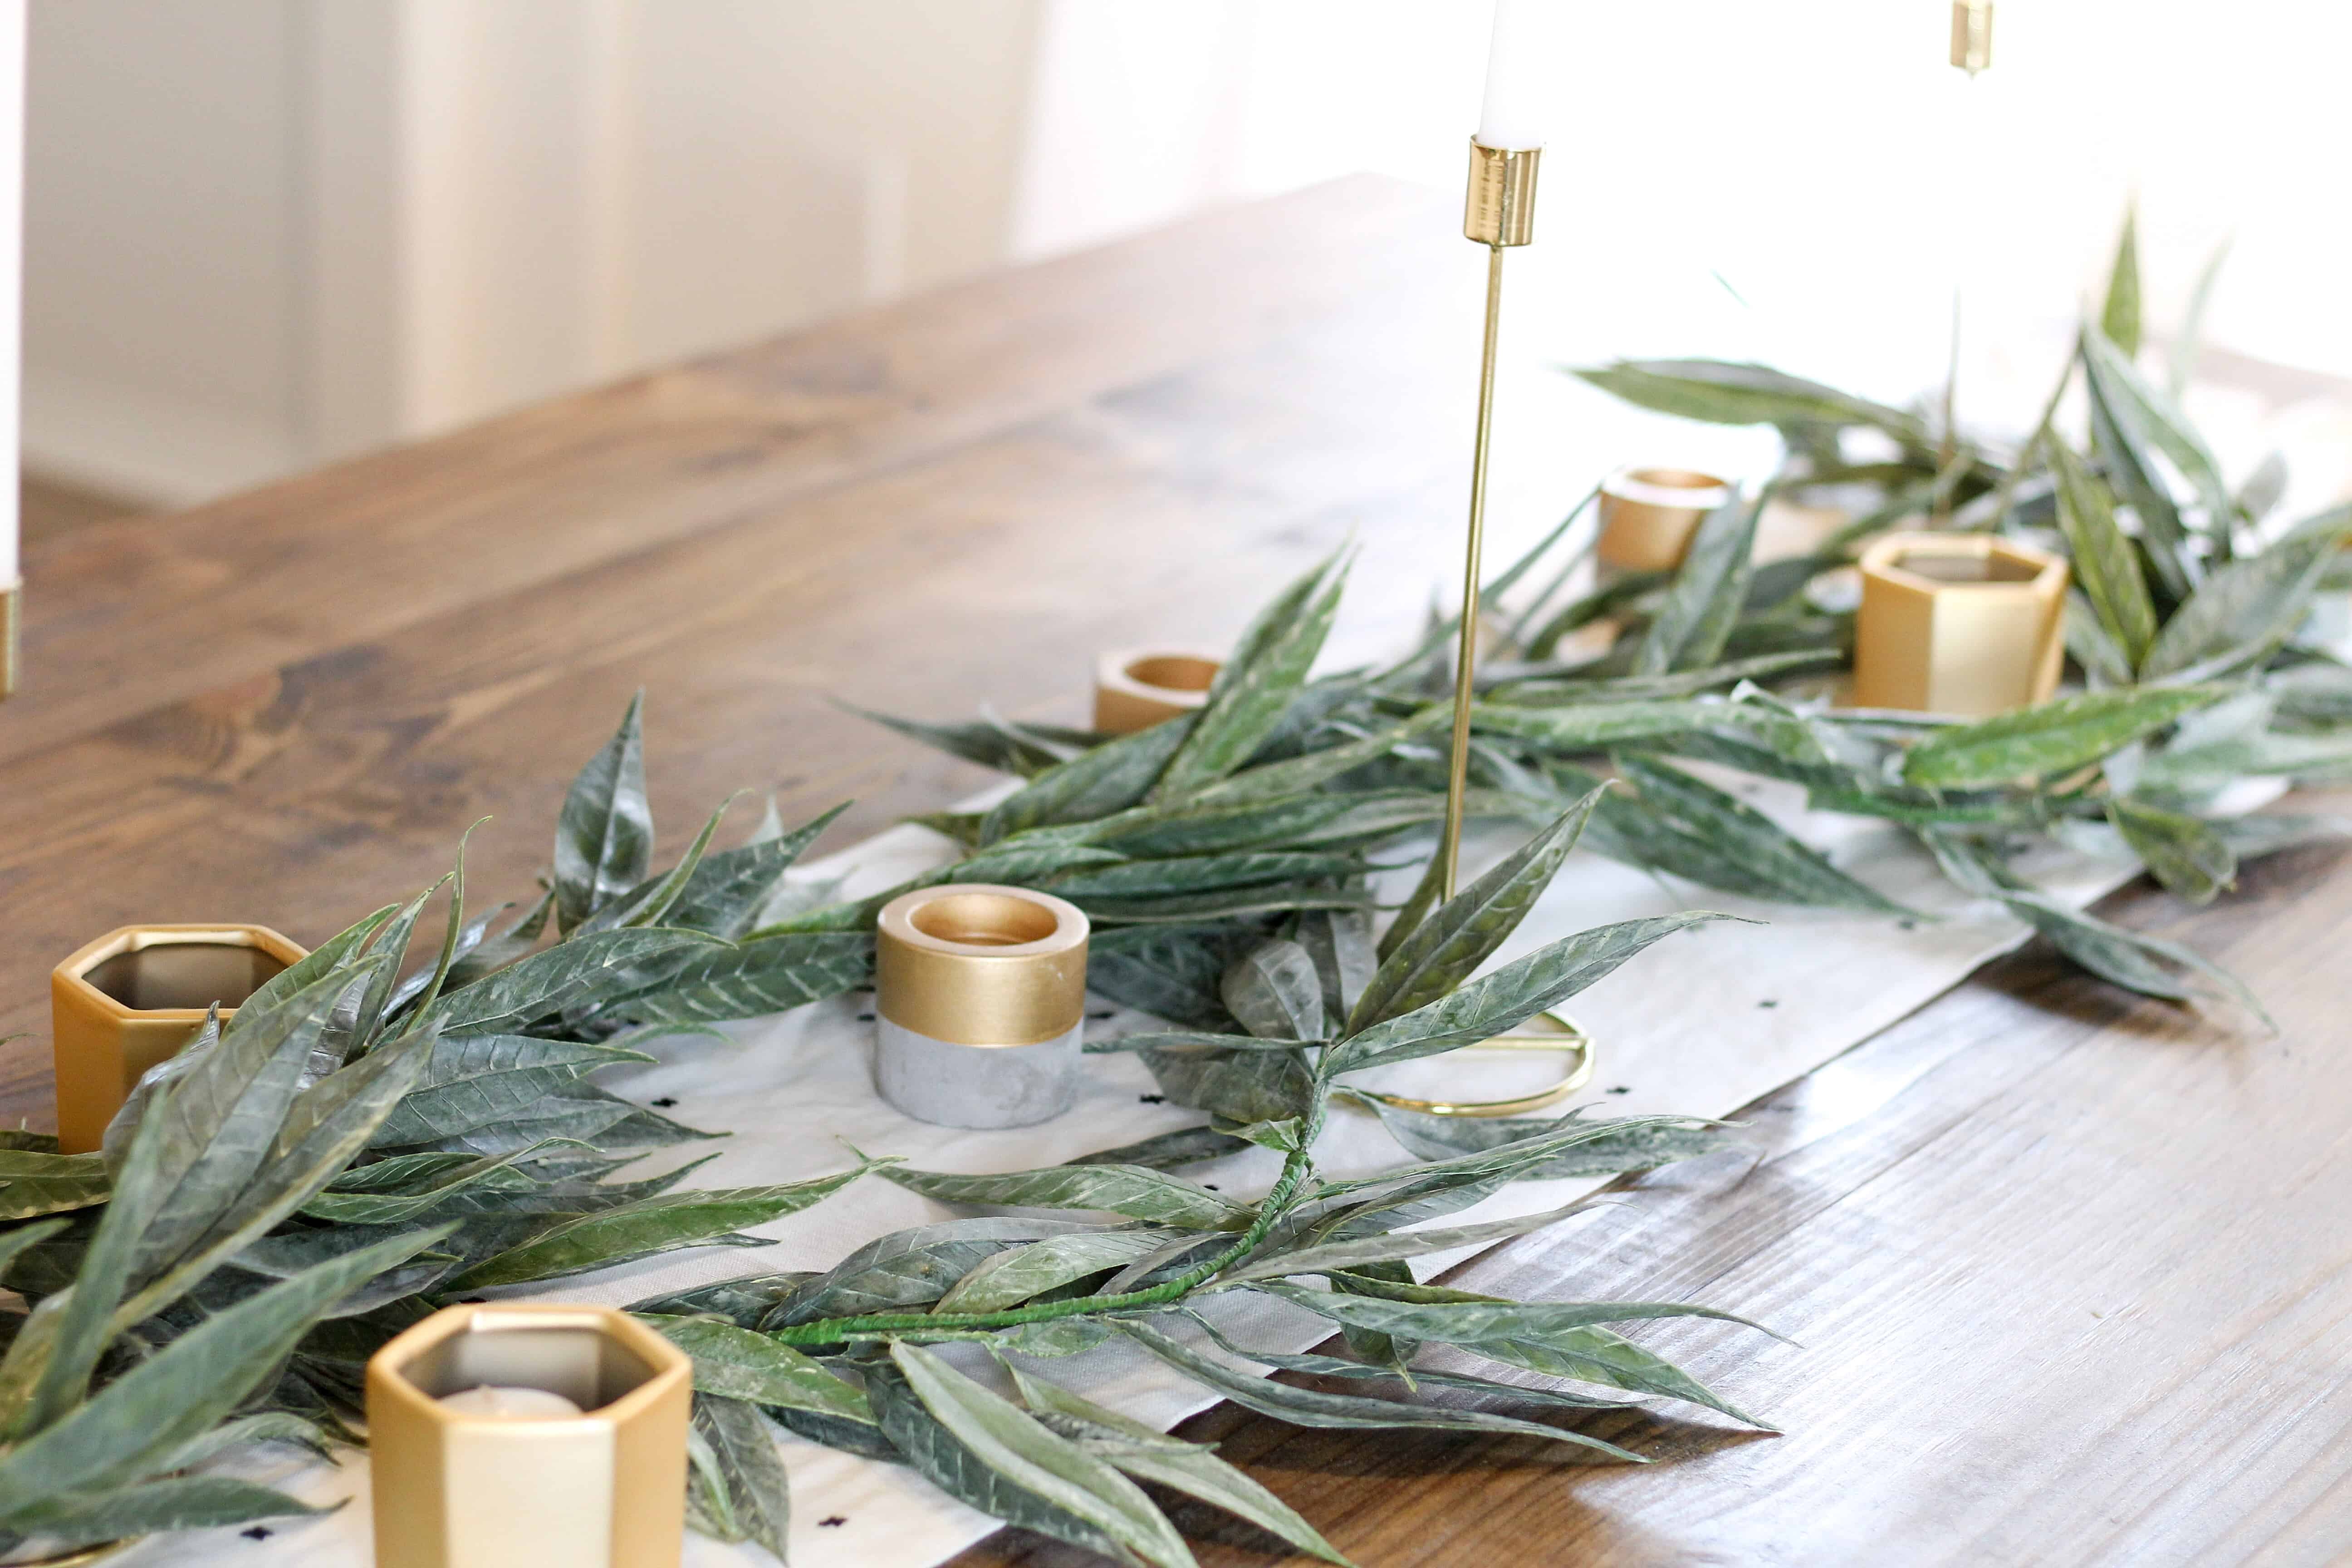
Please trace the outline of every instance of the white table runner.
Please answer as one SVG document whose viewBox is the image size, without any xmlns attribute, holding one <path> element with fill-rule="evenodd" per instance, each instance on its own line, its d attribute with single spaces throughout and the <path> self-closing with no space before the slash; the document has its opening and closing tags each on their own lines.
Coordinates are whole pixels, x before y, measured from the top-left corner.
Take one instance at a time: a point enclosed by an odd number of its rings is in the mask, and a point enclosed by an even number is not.
<svg viewBox="0 0 2352 1568">
<path fill-rule="evenodd" d="M 1776 906 L 1675 884 L 1580 851 L 1494 963 L 1501 963 L 1577 930 L 1698 906 L 1767 923 L 1716 923 L 1668 938 L 1570 1004 L 1601 1044 L 1591 1095 L 1603 1115 L 1668 1112 L 1722 1117 L 1834 1057 L 1940 994 L 2030 933 L 1994 904 L 1965 899 L 1898 830 L 1868 820 L 1808 813 L 1792 787 L 1723 780 L 1828 854 L 1843 868 L 1923 915 L 1915 921 Z M 604 1075 L 598 1081 L 632 1099 L 676 1100 L 668 1114 L 731 1138 L 661 1152 L 646 1169 L 721 1151 L 695 1179 L 710 1187 L 793 1181 L 843 1168 L 851 1144 L 925 1168 L 974 1173 L 1040 1166 L 1201 1121 L 1200 1112 L 1148 1101 L 1157 1086 L 1131 1056 L 1089 1057 L 1076 1108 L 1045 1126 L 1002 1131 L 945 1130 L 910 1121 L 880 1101 L 868 1079 L 870 996 L 861 994 L 733 1027 L 729 1043 L 688 1037 L 652 1043 L 662 1062 Z M 945 1497 L 908 1469 L 782 1438 L 793 1503 L 790 1547 L 794 1568 L 929 1568 L 992 1532 L 996 1521 Z M 616 1304 L 744 1274 L 828 1267 L 875 1236 L 964 1213 L 871 1178 L 758 1233 L 776 1239 L 768 1249 L 702 1248 L 660 1256 L 541 1296 Z M 227 1467 L 340 1511 L 268 1526 L 264 1536 L 226 1529 L 150 1540 L 117 1559 L 123 1568 L 358 1568 L 372 1562 L 366 1458 L 352 1454 L 339 1469 L 262 1451 Z M 1134 1348 L 1116 1344 L 1044 1364 L 1050 1378 L 1163 1428 L 1216 1401 Z M 807 869 L 810 876 L 846 876 L 846 896 L 875 892 L 950 857 L 947 842 L 926 829 L 900 826 Z M 1391 1086 L 1437 1085 L 1455 1099 L 1502 1096 L 1538 1087 L 1545 1068 L 1473 1055 L 1403 1065 Z M 1327 1338 L 1328 1321 L 1272 1299 L 1224 1297 L 1214 1304 L 1240 1342 L 1286 1353 Z M 1317 1157 L 1323 1173 L 1354 1176 L 1409 1160 L 1370 1115 L 1336 1106 Z M 2050 849 L 2027 868 L 2054 894 L 2079 907 L 2120 884 L 2136 868 Z M 1556 1208 L 1606 1179 L 1517 1184 L 1443 1225 Z M 1242 1194 L 1264 1190 L 1276 1157 L 1255 1150 L 1183 1173 Z M 761 1548 L 726 1545 L 689 1533 L 685 1562 L 693 1568 L 751 1568 L 774 1562 Z M 1139 1014 L 1089 1024 L 1096 1038 L 1150 1026 Z M 1424 1279 L 1465 1254 L 1416 1259 Z M 1470 845 L 1492 858 L 1508 839 Z M 1735 1402 L 1743 1394 L 1735 1373 L 1722 1389 Z"/>
</svg>

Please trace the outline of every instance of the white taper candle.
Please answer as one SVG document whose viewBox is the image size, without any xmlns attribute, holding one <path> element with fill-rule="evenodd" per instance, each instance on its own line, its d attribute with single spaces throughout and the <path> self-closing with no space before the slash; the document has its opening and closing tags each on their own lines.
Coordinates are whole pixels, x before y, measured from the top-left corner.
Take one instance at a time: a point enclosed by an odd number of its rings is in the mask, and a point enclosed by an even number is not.
<svg viewBox="0 0 2352 1568">
<path fill-rule="evenodd" d="M 1559 27 L 1567 0 L 1496 0 L 1483 111 L 1475 139 L 1486 146 L 1502 150 L 1519 150 L 1544 146 L 1550 125 L 1552 106 L 1563 84 L 1563 61 L 1559 47 Z"/>
<path fill-rule="evenodd" d="M 26 9 L 27 0 L 0 0 L 0 591 L 16 584 L 19 574 L 19 444 Z"/>
</svg>

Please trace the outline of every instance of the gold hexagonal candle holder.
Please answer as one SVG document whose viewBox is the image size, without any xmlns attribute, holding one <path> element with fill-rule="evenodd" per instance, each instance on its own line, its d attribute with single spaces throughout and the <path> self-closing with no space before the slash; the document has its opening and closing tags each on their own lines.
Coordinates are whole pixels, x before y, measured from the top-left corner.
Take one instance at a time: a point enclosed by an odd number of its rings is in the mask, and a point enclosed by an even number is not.
<svg viewBox="0 0 2352 1568">
<path fill-rule="evenodd" d="M 1972 533 L 1909 533 L 1885 536 L 1860 556 L 1863 594 L 1858 616 L 1853 702 L 1860 707 L 1909 710 L 1976 719 L 2045 701 L 2056 689 L 2063 657 L 2063 608 L 2070 571 L 2063 557 L 2015 541 Z"/>
<path fill-rule="evenodd" d="M 1727 481 L 1707 474 L 1680 468 L 1640 467 L 1618 469 L 1601 483 L 1598 503 L 1601 525 L 1595 557 L 1603 572 L 1672 571 L 1681 564 L 1695 531 L 1706 514 L 1728 501 L 1733 492 Z"/>
<path fill-rule="evenodd" d="M 97 1151 L 110 1121 L 143 1073 L 185 1047 L 216 1003 L 225 1020 L 263 984 L 306 956 L 306 950 L 269 928 L 240 924 L 173 924 L 122 927 L 79 950 L 52 971 L 53 1052 L 60 1150 L 70 1154 Z"/>
<path fill-rule="evenodd" d="M 1092 727 L 1100 733 L 1120 735 L 1143 730 L 1204 707 L 1209 690 L 1223 667 L 1216 653 L 1190 648 L 1142 648 L 1107 652 L 1097 660 Z"/>
<path fill-rule="evenodd" d="M 692 1369 L 691 1359 L 653 1330 L 614 1309 L 551 1303 L 510 1302 L 448 1307 L 400 1334 L 371 1358 L 365 1373 L 376 1568 L 676 1568 L 681 1559 Z"/>
</svg>

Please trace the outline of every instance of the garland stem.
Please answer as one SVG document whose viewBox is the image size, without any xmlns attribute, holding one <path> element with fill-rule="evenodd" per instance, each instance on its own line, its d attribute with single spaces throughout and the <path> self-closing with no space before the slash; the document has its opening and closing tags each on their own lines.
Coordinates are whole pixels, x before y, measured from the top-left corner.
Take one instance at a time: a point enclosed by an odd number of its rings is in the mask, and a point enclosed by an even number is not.
<svg viewBox="0 0 2352 1568">
<path fill-rule="evenodd" d="M 770 1340 L 787 1345 L 824 1344 L 878 1334 L 956 1331 L 988 1331 L 1095 1313 L 1157 1306 L 1176 1300 L 1252 1254 L 1286 1211 L 1313 1166 L 1308 1152 L 1324 1119 L 1326 1090 L 1318 1084 L 1314 1108 L 1301 1132 L 1298 1147 L 1289 1153 L 1279 1176 L 1260 1205 L 1257 1216 L 1231 1247 L 1181 1275 L 1147 1289 L 982 1312 L 944 1313 L 891 1313 L 820 1320 L 763 1331 Z"/>
</svg>

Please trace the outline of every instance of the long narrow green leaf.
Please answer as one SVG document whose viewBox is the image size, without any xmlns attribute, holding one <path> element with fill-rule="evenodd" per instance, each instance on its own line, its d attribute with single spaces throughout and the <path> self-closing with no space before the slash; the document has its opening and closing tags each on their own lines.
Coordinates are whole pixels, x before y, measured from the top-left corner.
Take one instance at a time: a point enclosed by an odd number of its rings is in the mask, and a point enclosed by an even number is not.
<svg viewBox="0 0 2352 1568">
<path fill-rule="evenodd" d="M 1118 1165 L 1088 1165 L 971 1174 L 915 1170 L 901 1166 L 883 1167 L 877 1173 L 892 1184 L 942 1202 L 1107 1212 L 1153 1224 L 1205 1229 L 1234 1226 L 1244 1211 L 1218 1194 L 1160 1171 Z"/>
<path fill-rule="evenodd" d="M 756 1405 L 742 1400 L 698 1391 L 692 1405 L 690 1454 L 697 1479 L 711 1490 L 700 1497 L 690 1488 L 688 1503 L 705 1502 L 704 1515 L 722 1541 L 757 1541 L 782 1563 L 786 1560 L 790 1507 L 788 1478 L 771 1430 Z"/>
<path fill-rule="evenodd" d="M 2106 816 L 2149 870 L 2168 889 L 2194 904 L 2205 904 L 2235 881 L 2237 858 L 2227 840 L 2214 827 L 2195 817 L 2121 797 L 2107 802 Z"/>
<path fill-rule="evenodd" d="M 1604 367 L 1572 370 L 1578 377 L 1635 405 L 1693 419 L 1727 425 L 1867 425 L 1903 439 L 1924 440 L 1925 430 L 1917 416 L 1759 365 L 1699 359 L 1620 361 Z"/>
<path fill-rule="evenodd" d="M 1323 985 L 1314 961 L 1304 947 L 1294 942 L 1275 940 L 1255 948 L 1228 969 L 1220 985 L 1224 1004 L 1255 1037 L 1270 1040 L 1294 1042 L 1321 1038 L 1325 1032 Z"/>
<path fill-rule="evenodd" d="M 1049 770 L 990 810 L 981 827 L 982 843 L 989 845 L 1013 833 L 1045 826 L 1095 821 L 1140 805 L 1197 722 L 1198 715 L 1189 714 L 1108 742 Z"/>
<path fill-rule="evenodd" d="M 0 1458 L 0 1521 L 45 1499 L 76 1490 L 91 1491 L 132 1481 L 223 1417 L 268 1376 L 321 1313 L 370 1279 L 433 1245 L 446 1230 L 410 1233 L 357 1249 L 272 1287 L 209 1318 Z"/>
<path fill-rule="evenodd" d="M 1351 1568 L 1348 1560 L 1279 1498 L 1205 1448 L 1175 1440 L 1034 1375 L 1014 1364 L 1008 1367 L 1024 1401 L 1046 1426 L 1131 1476 L 1181 1491 L 1226 1510 L 1323 1561 Z"/>
<path fill-rule="evenodd" d="M 1380 965 L 1346 1022 L 1349 1036 L 1433 1002 L 1454 989 L 1505 942 L 1551 882 L 1607 789 L 1604 784 L 1590 792 L 1528 842 L 1487 870 L 1454 899 L 1434 909 Z"/>
<path fill-rule="evenodd" d="M 1344 550 L 1326 559 L 1288 586 L 1254 619 L 1213 682 L 1198 721 L 1155 783 L 1150 797 L 1154 803 L 1180 801 L 1238 769 L 1273 731 L 1301 688 L 1327 637 L 1345 585 L 1347 567 Z"/>
<path fill-rule="evenodd" d="M 2352 519 L 2335 532 L 2298 533 L 2256 554 L 2224 565 L 2211 574 L 2168 622 L 2140 665 L 2142 679 L 2179 684 L 2234 675 L 2268 658 L 2301 627 L 2323 574 L 2338 556 L 2345 538 L 2352 533 Z"/>
<path fill-rule="evenodd" d="M 695 1385 L 699 1391 L 774 1406 L 783 1406 L 871 1425 L 874 1414 L 862 1390 L 795 1349 L 745 1328 L 699 1318 L 641 1314 L 636 1314 L 695 1359 Z"/>
<path fill-rule="evenodd" d="M 1575 1431 L 1477 1410 L 1426 1405 L 1294 1388 L 1218 1363 L 1136 1320 L 1117 1320 L 1114 1326 L 1174 1368 L 1244 1407 L 1296 1426 L 1329 1428 L 1385 1429 L 1430 1428 L 1521 1435 L 1581 1446 L 1629 1462 L 1646 1462 L 1639 1455 Z"/>
<path fill-rule="evenodd" d="M 1718 661 L 1740 614 L 1753 573 L 1752 549 L 1763 497 L 1752 502 L 1737 493 L 1701 521 L 1661 605 L 1636 651 L 1633 674 L 1644 677 L 1712 666 Z"/>
<path fill-rule="evenodd" d="M 610 1014 L 641 1024 L 678 1025 L 728 1021 L 786 1011 L 870 983 L 876 939 L 868 932 L 820 931 L 757 936 L 696 956 L 652 986 L 608 1003 Z"/>
<path fill-rule="evenodd" d="M 862 1167 L 796 1183 L 733 1189 L 700 1189 L 664 1194 L 569 1221 L 472 1266 L 447 1281 L 447 1289 L 467 1291 L 544 1280 L 681 1247 L 715 1243 L 748 1226 L 768 1224 L 806 1207 L 856 1180 L 867 1167 Z"/>
<path fill-rule="evenodd" d="M 1725 890 L 1810 906 L 1848 908 L 1896 915 L 1912 912 L 1842 871 L 1769 816 L 1704 781 L 1654 759 L 1629 752 L 1615 756 L 1617 770 L 1639 790 L 1638 801 L 1613 795 L 1602 803 L 1603 823 L 1622 834 L 1634 826 L 1633 847 L 1649 865 Z"/>
<path fill-rule="evenodd" d="M 1140 1489 L 1110 1466 L 1047 1429 L 1026 1413 L 961 1374 L 937 1354 L 914 1344 L 899 1342 L 891 1345 L 890 1357 L 928 1411 L 964 1446 L 1013 1483 L 1082 1520 L 1160 1568 L 1194 1568 L 1194 1559 L 1180 1535 Z"/>
<path fill-rule="evenodd" d="M 606 901 L 645 879 L 653 847 L 653 825 L 645 784 L 642 725 L 643 691 L 634 694 L 617 732 L 579 773 L 563 802 L 553 847 L 558 931 L 569 933 Z"/>
<path fill-rule="evenodd" d="M 533 954 L 486 978 L 445 994 L 429 1009 L 418 1015 L 417 1027 L 436 1027 L 443 1037 L 513 1032 L 567 1009 L 593 1006 L 610 994 L 629 994 L 648 978 L 643 972 L 656 965 L 667 975 L 696 952 L 723 946 L 702 933 L 664 928 L 599 931 Z"/>
<path fill-rule="evenodd" d="M 897 1367 L 885 1363 L 866 1378 L 893 1458 L 901 1459 L 950 1497 L 1002 1521 L 1062 1541 L 1129 1568 L 1137 1568 L 1141 1561 L 1098 1526 L 1018 1484 L 961 1440 L 926 1407 Z"/>
<path fill-rule="evenodd" d="M 2155 612 L 2136 550 L 2117 524 L 2109 497 L 2101 484 L 2084 473 L 2063 443 L 2054 439 L 2045 444 L 2058 484 L 2059 517 L 2076 574 L 2107 633 L 2131 667 L 2137 668 L 2158 631 Z"/>
<path fill-rule="evenodd" d="M 1907 752 L 1902 774 L 1910 784 L 1948 788 L 1993 785 L 2060 773 L 2096 762 L 2229 694 L 2225 687 L 2200 685 L 2117 689 L 2065 698 L 1969 725 L 1937 731 Z"/>
<path fill-rule="evenodd" d="M 2137 206 L 2127 206 L 2101 313 L 2101 327 L 2106 337 L 2126 356 L 2136 356 L 2140 350 L 2142 323 L 2142 298 L 2137 244 Z"/>
<path fill-rule="evenodd" d="M 1493 1037 L 1569 999 L 1657 941 L 1696 925 L 1729 917 L 1711 911 L 1688 911 L 1676 915 L 1619 922 L 1563 938 L 1417 1009 L 1380 1022 L 1343 1040 L 1326 1056 L 1326 1075 L 1353 1071 L 1442 1052 Z"/>
</svg>

